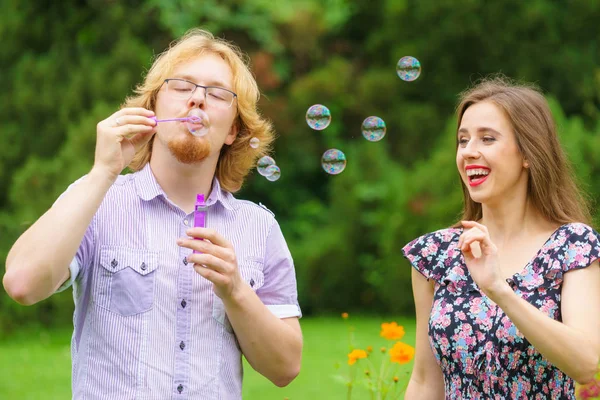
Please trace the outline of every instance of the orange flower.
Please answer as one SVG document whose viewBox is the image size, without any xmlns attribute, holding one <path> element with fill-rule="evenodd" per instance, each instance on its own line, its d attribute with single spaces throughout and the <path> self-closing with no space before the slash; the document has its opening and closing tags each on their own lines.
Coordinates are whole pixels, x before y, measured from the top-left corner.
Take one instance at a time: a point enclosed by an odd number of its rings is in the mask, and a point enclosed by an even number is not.
<svg viewBox="0 0 600 400">
<path fill-rule="evenodd" d="M 362 359 L 367 357 L 367 353 L 363 350 L 357 349 L 354 350 L 348 354 L 348 364 L 350 365 L 354 365 L 358 359 Z"/>
<path fill-rule="evenodd" d="M 397 342 L 390 350 L 390 361 L 400 364 L 405 364 L 411 361 L 415 354 L 415 349 L 411 346 L 407 344 L 401 342 Z"/>
<path fill-rule="evenodd" d="M 380 336 L 388 340 L 401 340 L 405 333 L 403 326 L 399 326 L 395 321 L 390 323 L 381 323 L 381 331 Z"/>
<path fill-rule="evenodd" d="M 387 349 L 386 347 L 381 347 L 380 349 L 381 353 L 386 353 Z"/>
<path fill-rule="evenodd" d="M 367 346 L 366 350 L 369 354 L 370 353 L 373 351 L 373 347 L 371 346 Z"/>
<path fill-rule="evenodd" d="M 400 379 L 396 376 L 394 376 L 393 379 L 394 383 L 397 383 L 399 380 Z"/>
<path fill-rule="evenodd" d="M 342 318 L 344 319 L 348 319 L 349 315 L 347 312 L 345 312 L 341 314 Z"/>
</svg>

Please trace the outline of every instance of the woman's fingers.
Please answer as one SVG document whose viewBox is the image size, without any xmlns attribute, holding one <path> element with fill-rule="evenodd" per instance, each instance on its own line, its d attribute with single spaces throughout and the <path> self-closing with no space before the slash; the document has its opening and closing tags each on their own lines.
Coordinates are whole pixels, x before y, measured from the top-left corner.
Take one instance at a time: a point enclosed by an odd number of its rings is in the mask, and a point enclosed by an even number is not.
<svg viewBox="0 0 600 400">
<path fill-rule="evenodd" d="M 477 241 L 472 241 L 474 242 L 470 243 L 469 247 L 474 258 L 480 258 L 482 254 L 481 248 L 479 242 Z"/>
<path fill-rule="evenodd" d="M 487 228 L 484 230 L 480 228 L 481 224 L 473 223 L 480 226 L 474 226 L 464 232 L 460 237 L 458 243 L 459 248 L 464 252 L 469 252 L 475 258 L 480 258 L 483 254 L 484 250 L 487 249 L 485 254 L 489 254 L 489 248 L 494 252 L 495 246 L 489 236 Z M 463 221 L 467 223 L 472 221 Z"/>
</svg>

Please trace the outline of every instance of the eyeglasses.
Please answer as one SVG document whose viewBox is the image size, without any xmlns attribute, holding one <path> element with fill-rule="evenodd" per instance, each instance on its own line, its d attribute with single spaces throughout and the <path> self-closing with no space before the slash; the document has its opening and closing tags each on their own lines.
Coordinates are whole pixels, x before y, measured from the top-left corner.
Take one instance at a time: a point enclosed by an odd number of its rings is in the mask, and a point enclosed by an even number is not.
<svg viewBox="0 0 600 400">
<path fill-rule="evenodd" d="M 207 106 L 224 109 L 230 108 L 237 95 L 237 94 L 227 89 L 219 87 L 198 85 L 192 82 L 182 79 L 165 79 L 166 88 L 168 95 L 175 99 L 186 100 L 190 99 L 197 88 L 204 88 L 204 99 Z"/>
</svg>

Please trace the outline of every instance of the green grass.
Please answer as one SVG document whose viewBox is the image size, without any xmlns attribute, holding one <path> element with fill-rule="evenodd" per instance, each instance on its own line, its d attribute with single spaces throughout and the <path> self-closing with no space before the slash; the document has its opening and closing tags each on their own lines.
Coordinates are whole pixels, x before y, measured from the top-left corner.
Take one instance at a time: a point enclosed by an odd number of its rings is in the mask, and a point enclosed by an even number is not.
<svg viewBox="0 0 600 400">
<path fill-rule="evenodd" d="M 379 337 L 380 323 L 395 320 L 405 327 L 406 335 L 403 341 L 414 346 L 415 331 L 414 320 L 393 318 L 361 317 L 351 315 L 347 322 L 338 317 L 303 318 L 301 322 L 304 338 L 304 349 L 301 373 L 290 385 L 284 388 L 278 388 L 245 364 L 244 389 L 244 399 L 276 400 L 337 399 L 346 399 L 346 387 L 335 379 L 334 374 L 348 374 L 347 355 L 349 348 L 349 328 L 353 327 L 354 344 L 363 349 L 370 345 L 374 348 L 373 358 L 379 357 L 378 350 L 381 346 L 393 344 Z M 4 340 L 0 345 L 0 399 L 70 399 L 71 372 L 70 345 L 71 330 L 34 331 L 29 331 Z M 364 389 L 356 388 L 352 399 L 369 399 L 369 395 Z M 403 367 L 398 375 L 401 379 L 399 387 L 406 382 L 409 365 Z M 365 362 L 361 361 L 356 366 L 356 372 L 362 375 L 366 367 Z"/>
</svg>

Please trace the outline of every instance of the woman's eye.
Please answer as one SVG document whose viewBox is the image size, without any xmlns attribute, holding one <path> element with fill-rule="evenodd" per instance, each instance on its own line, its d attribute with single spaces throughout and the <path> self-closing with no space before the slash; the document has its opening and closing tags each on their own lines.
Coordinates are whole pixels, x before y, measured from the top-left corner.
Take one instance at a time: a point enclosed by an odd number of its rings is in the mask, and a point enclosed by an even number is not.
<svg viewBox="0 0 600 400">
<path fill-rule="evenodd" d="M 491 142 L 495 141 L 495 138 L 491 137 L 484 137 L 483 140 L 485 142 Z"/>
</svg>

